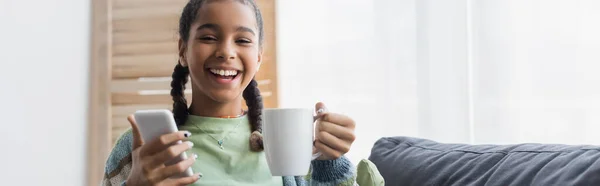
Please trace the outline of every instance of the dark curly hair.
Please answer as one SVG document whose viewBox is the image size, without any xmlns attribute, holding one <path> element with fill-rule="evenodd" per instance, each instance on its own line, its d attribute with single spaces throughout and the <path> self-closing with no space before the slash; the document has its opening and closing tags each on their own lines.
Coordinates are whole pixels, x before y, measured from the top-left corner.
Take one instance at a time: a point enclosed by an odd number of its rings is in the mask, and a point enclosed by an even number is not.
<svg viewBox="0 0 600 186">
<path fill-rule="evenodd" d="M 248 107 L 247 113 L 249 118 L 252 131 L 250 139 L 251 150 L 256 151 L 263 151 L 262 132 L 262 115 L 263 103 L 257 83 L 253 78 L 243 92 L 243 97 L 245 100 Z M 184 67 L 179 62 L 175 67 L 172 75 L 171 88 L 172 88 L 170 93 L 173 101 L 173 112 L 174 118 L 178 126 L 184 126 L 189 114 L 189 109 L 187 105 L 187 101 L 184 94 L 185 85 L 188 81 L 189 71 L 188 67 Z M 202 5 L 212 0 L 190 0 L 185 6 L 181 15 L 179 23 L 179 32 L 180 38 L 184 41 L 188 41 L 190 28 L 197 16 L 198 12 Z M 252 0 L 235 0 L 249 6 L 254 9 L 257 24 L 259 31 L 259 45 L 262 46 L 264 35 L 262 15 L 256 3 Z"/>
</svg>

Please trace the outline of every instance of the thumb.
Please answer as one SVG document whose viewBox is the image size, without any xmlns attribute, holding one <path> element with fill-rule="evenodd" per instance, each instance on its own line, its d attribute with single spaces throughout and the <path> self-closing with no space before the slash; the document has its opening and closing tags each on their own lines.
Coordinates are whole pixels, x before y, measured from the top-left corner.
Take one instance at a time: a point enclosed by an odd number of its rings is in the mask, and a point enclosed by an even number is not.
<svg viewBox="0 0 600 186">
<path fill-rule="evenodd" d="M 133 115 L 131 115 L 127 118 L 132 128 L 133 137 L 133 141 L 132 148 L 134 150 L 143 145 L 143 141 L 137 124 L 135 120 Z"/>
<path fill-rule="evenodd" d="M 315 115 L 314 120 L 320 119 L 326 112 L 327 114 L 327 109 L 324 103 L 320 102 L 316 103 L 315 107 L 316 117 Z"/>
</svg>

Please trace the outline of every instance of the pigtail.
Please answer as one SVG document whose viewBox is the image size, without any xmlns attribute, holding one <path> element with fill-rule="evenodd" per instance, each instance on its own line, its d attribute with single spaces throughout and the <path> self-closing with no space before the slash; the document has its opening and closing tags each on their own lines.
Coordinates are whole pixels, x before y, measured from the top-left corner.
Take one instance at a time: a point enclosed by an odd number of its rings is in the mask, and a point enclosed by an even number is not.
<svg viewBox="0 0 600 186">
<path fill-rule="evenodd" d="M 263 151 L 262 124 L 262 117 L 263 103 L 257 81 L 253 79 L 246 88 L 243 92 L 243 97 L 245 100 L 248 107 L 248 111 L 247 113 L 250 123 L 252 132 L 250 139 L 250 146 L 252 151 Z"/>
<path fill-rule="evenodd" d="M 173 104 L 173 113 L 177 126 L 183 126 L 186 121 L 188 117 L 189 113 L 187 102 L 184 95 L 185 85 L 188 81 L 189 69 L 188 67 L 184 67 L 179 62 L 175 67 L 172 75 L 171 88 L 172 88 L 170 94 L 172 96 Z"/>
</svg>

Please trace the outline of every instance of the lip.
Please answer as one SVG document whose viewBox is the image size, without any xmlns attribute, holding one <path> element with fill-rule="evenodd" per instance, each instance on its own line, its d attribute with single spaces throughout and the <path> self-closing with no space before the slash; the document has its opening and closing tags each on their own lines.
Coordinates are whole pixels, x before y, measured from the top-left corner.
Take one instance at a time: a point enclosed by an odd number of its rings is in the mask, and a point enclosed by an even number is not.
<svg viewBox="0 0 600 186">
<path fill-rule="evenodd" d="M 207 67 L 206 70 L 212 69 L 227 70 L 235 70 L 239 72 L 237 73 L 241 72 L 242 72 L 242 71 L 234 67 L 224 66 L 216 66 L 214 67 Z"/>
</svg>

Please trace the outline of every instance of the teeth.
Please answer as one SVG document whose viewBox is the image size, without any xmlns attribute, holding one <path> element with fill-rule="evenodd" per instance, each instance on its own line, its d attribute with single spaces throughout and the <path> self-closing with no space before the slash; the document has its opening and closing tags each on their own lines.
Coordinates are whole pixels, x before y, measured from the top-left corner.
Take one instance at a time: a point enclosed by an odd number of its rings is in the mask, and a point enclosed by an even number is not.
<svg viewBox="0 0 600 186">
<path fill-rule="evenodd" d="M 238 72 L 235 70 L 222 70 L 214 69 L 210 69 L 211 72 L 218 75 L 225 76 L 233 76 L 237 75 Z"/>
</svg>

